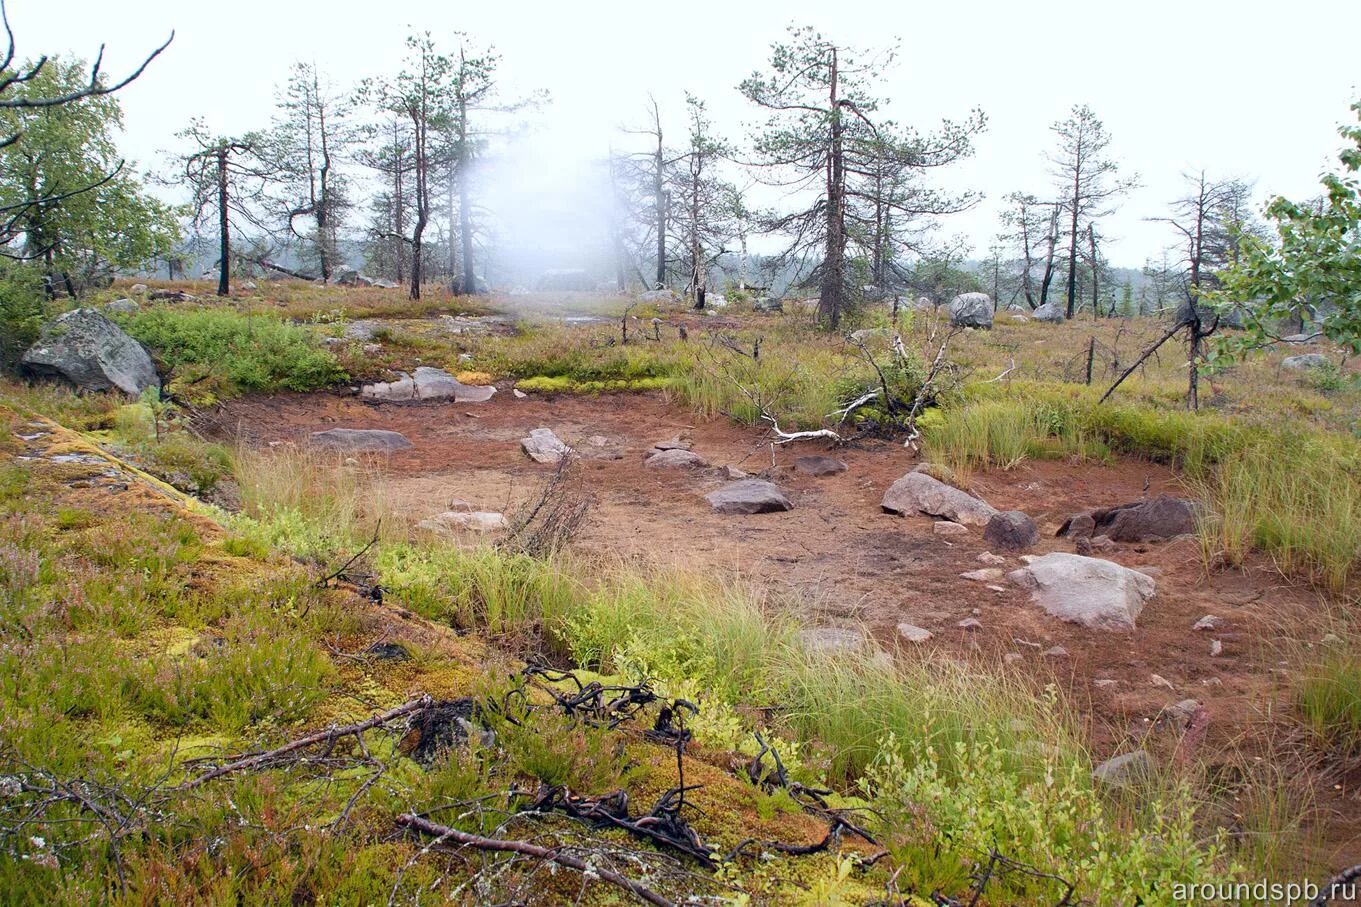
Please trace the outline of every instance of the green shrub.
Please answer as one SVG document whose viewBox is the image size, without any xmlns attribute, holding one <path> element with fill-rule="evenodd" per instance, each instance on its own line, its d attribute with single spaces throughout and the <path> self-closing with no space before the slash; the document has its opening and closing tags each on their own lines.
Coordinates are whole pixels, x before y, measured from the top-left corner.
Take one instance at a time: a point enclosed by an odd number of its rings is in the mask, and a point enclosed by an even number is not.
<svg viewBox="0 0 1361 907">
<path fill-rule="evenodd" d="M 171 388 L 196 402 L 205 403 L 213 399 L 249 391 L 306 391 L 332 386 L 348 377 L 332 354 L 318 345 L 313 335 L 306 329 L 267 315 L 246 315 L 226 310 L 154 308 L 126 317 L 123 324 L 130 334 L 147 346 L 172 373 Z"/>
<path fill-rule="evenodd" d="M 10 262 L 0 257 L 0 372 L 11 372 L 17 369 L 22 354 L 38 338 L 41 327 L 47 315 L 47 310 L 41 290 L 39 274 L 36 268 Z"/>
</svg>

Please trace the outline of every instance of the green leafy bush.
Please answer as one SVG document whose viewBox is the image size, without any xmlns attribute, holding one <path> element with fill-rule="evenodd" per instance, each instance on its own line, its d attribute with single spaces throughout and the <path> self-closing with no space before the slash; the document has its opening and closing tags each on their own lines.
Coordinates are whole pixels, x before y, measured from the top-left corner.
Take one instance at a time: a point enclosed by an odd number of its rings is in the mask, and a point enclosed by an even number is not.
<svg viewBox="0 0 1361 907">
<path fill-rule="evenodd" d="M 128 332 L 152 350 L 161 363 L 172 371 L 171 388 L 193 402 L 206 403 L 213 399 L 249 391 L 271 392 L 281 390 L 306 391 L 332 386 L 348 377 L 333 355 L 320 347 L 312 334 L 303 328 L 267 315 L 248 315 L 222 310 L 157 308 L 131 315 L 123 321 Z"/>
</svg>

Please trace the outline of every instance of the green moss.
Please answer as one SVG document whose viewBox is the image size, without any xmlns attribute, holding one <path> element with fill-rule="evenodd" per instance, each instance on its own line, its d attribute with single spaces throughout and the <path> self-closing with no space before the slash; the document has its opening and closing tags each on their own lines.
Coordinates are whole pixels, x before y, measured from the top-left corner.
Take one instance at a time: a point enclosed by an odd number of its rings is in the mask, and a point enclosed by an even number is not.
<svg viewBox="0 0 1361 907">
<path fill-rule="evenodd" d="M 565 376 L 539 376 L 522 379 L 516 383 L 516 387 L 524 392 L 553 393 L 593 394 L 612 392 L 638 392 L 668 389 L 676 385 L 676 379 L 661 377 L 644 377 L 640 378 L 599 380 L 589 379 L 579 379 Z"/>
</svg>

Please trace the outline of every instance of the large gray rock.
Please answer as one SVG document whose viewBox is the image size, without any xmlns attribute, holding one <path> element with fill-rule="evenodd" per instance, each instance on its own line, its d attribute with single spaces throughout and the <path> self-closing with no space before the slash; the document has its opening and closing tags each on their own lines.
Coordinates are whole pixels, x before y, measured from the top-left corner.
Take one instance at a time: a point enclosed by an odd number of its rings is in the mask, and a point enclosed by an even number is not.
<svg viewBox="0 0 1361 907">
<path fill-rule="evenodd" d="M 792 504 L 784 494 L 772 483 L 757 479 L 742 479 L 725 484 L 720 488 L 706 495 L 706 499 L 716 512 L 728 514 L 752 514 L 792 510 Z"/>
<path fill-rule="evenodd" d="M 130 298 L 125 297 L 114 300 L 105 305 L 105 310 L 117 314 L 134 314 L 140 310 L 140 306 L 137 302 Z"/>
<path fill-rule="evenodd" d="M 991 329 L 993 322 L 993 305 L 990 297 L 983 293 L 972 292 L 958 295 L 948 304 L 951 323 L 957 326 Z"/>
<path fill-rule="evenodd" d="M 665 289 L 643 291 L 639 296 L 639 301 L 647 303 L 668 303 L 676 301 L 676 294 L 671 290 Z"/>
<path fill-rule="evenodd" d="M 151 358 L 144 347 L 105 316 L 91 308 L 78 308 L 61 315 L 45 326 L 38 341 L 22 356 L 21 366 L 32 375 L 62 377 L 82 390 L 101 391 L 116 388 L 137 397 L 147 388 L 159 388 L 159 379 Z"/>
<path fill-rule="evenodd" d="M 341 451 L 370 451 L 387 452 L 412 448 L 412 444 L 405 436 L 398 432 L 387 430 L 334 428 L 329 430 L 311 433 L 311 441 L 314 446 Z"/>
<path fill-rule="evenodd" d="M 405 375 L 394 382 L 379 382 L 363 386 L 360 398 L 373 402 L 409 402 L 448 399 L 461 403 L 480 403 L 488 401 L 496 392 L 496 387 L 464 385 L 451 375 L 440 369 L 423 366 L 416 369 L 414 375 Z"/>
<path fill-rule="evenodd" d="M 1331 361 L 1326 355 L 1315 353 L 1286 357 L 1281 364 L 1283 368 L 1300 371 L 1311 370 L 1328 366 Z"/>
<path fill-rule="evenodd" d="M 520 441 L 523 450 L 529 457 L 539 463 L 556 464 L 572 453 L 572 448 L 556 436 L 552 430 L 547 428 L 532 429 L 529 436 Z"/>
<path fill-rule="evenodd" d="M 1058 552 L 1039 556 L 1025 556 L 1026 566 L 1007 575 L 1012 582 L 1030 591 L 1032 601 L 1053 616 L 1092 629 L 1115 630 L 1132 630 L 1145 604 L 1154 594 L 1157 585 L 1151 577 L 1107 560 Z"/>
<path fill-rule="evenodd" d="M 1192 502 L 1164 495 L 1160 495 L 1150 500 L 1125 504 L 1111 508 L 1075 514 L 1060 527 L 1057 535 L 1075 538 L 1091 538 L 1103 535 L 1116 542 L 1141 542 L 1167 539 L 1196 532 L 1197 506 Z"/>
<path fill-rule="evenodd" d="M 1066 314 L 1063 308 L 1054 302 L 1049 302 L 1036 308 L 1031 314 L 1032 320 L 1043 322 L 1056 323 L 1066 321 Z"/>
<path fill-rule="evenodd" d="M 886 512 L 902 514 L 922 513 L 969 525 L 985 526 L 998 511 L 990 505 L 964 491 L 939 481 L 924 472 L 913 471 L 893 483 L 883 496 L 882 507 Z"/>
<path fill-rule="evenodd" d="M 1123 788 L 1140 786 L 1153 778 L 1156 771 L 1155 763 L 1149 753 L 1141 749 L 1114 757 L 1098 765 L 1093 771 L 1093 779 L 1099 783 L 1112 787 Z"/>
</svg>

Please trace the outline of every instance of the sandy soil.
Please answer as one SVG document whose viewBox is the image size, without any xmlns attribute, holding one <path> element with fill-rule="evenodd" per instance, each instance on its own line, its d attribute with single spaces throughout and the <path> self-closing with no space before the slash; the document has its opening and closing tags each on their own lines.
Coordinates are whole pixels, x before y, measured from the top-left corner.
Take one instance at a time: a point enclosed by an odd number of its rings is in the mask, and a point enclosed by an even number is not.
<svg viewBox="0 0 1361 907">
<path fill-rule="evenodd" d="M 1284 708 L 1282 656 L 1276 644 L 1288 629 L 1291 636 L 1323 607 L 1316 592 L 1285 579 L 1264 560 L 1233 570 L 1208 571 L 1195 540 L 1119 546 L 1105 557 L 1129 566 L 1155 569 L 1159 589 L 1130 634 L 1089 630 L 1050 618 L 1007 582 L 988 584 L 962 579 L 958 574 L 983 567 L 977 557 L 988 549 L 978 530 L 950 539 L 933 533 L 931 518 L 890 516 L 879 508 L 884 489 L 919 461 L 895 443 L 869 442 L 829 450 L 817 442 L 771 450 L 759 431 L 722 420 L 701 421 L 657 395 L 516 398 L 506 389 L 486 404 L 369 405 L 354 398 L 320 393 L 240 400 L 216 414 L 214 431 L 254 445 L 305 441 L 310 432 L 335 427 L 392 429 L 403 433 L 415 446 L 381 460 L 393 495 L 416 517 L 432 516 L 457 498 L 494 511 L 512 506 L 535 491 L 552 468 L 534 463 L 522 453 L 518 440 L 535 427 L 548 427 L 583 453 L 583 479 L 598 502 L 576 544 L 581 550 L 739 575 L 769 589 L 782 606 L 800 609 L 812 625 L 863 625 L 886 645 L 920 651 L 896 636 L 899 621 L 927 627 L 935 637 L 919 647 L 961 658 L 1000 659 L 1011 652 L 1019 669 L 1065 686 L 1090 719 L 1097 749 L 1108 753 L 1156 736 L 1164 708 L 1189 697 L 1202 702 L 1208 722 L 1200 746 L 1254 748 L 1254 741 L 1286 733 L 1275 714 Z M 1025 510 L 1042 529 L 1036 552 L 1074 549 L 1053 533 L 1072 512 L 1137 500 L 1146 493 L 1188 494 L 1168 468 L 1128 459 L 1101 467 L 1044 461 L 971 477 L 972 490 L 997 508 Z M 669 470 L 644 467 L 642 458 L 653 444 L 680 433 L 715 467 L 731 465 L 776 481 L 796 505 L 786 513 L 734 516 L 713 513 L 702 496 L 725 482 L 718 470 Z M 802 475 L 792 467 L 796 457 L 819 452 L 847 462 L 848 471 L 825 479 Z M 1330 834 L 1329 862 L 1361 857 L 1361 833 L 1341 827 Z M 1358 810 L 1350 785 L 1325 794 L 1341 812 Z M 1194 631 L 1191 625 L 1208 613 L 1224 621 L 1214 632 Z M 961 630 L 956 623 L 973 616 L 982 629 Z M 1223 645 L 1219 655 L 1211 655 L 1212 639 Z M 1057 645 L 1068 655 L 1041 654 Z M 1005 570 L 1020 564 L 1010 555 Z"/>
</svg>

